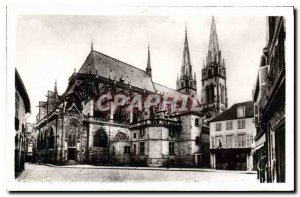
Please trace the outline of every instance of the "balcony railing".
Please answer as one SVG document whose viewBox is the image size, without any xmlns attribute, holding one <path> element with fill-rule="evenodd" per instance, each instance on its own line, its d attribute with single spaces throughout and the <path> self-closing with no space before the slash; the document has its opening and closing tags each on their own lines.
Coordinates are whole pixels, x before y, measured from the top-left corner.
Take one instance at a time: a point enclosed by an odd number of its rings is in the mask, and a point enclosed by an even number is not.
<svg viewBox="0 0 300 197">
<path fill-rule="evenodd" d="M 129 124 L 129 121 L 125 120 L 109 119 L 111 118 L 105 117 L 100 117 L 88 116 L 84 116 L 84 119 L 88 121 L 90 121 L 102 123 L 107 123 L 122 124 Z"/>
<path fill-rule="evenodd" d="M 140 127 L 151 126 L 162 126 L 173 127 L 171 126 L 177 127 L 181 126 L 181 121 L 177 119 L 176 120 L 166 119 L 146 119 L 148 120 L 143 120 L 136 122 L 138 123 L 132 124 L 131 124 L 129 128 L 131 129 L 142 128 Z"/>
</svg>

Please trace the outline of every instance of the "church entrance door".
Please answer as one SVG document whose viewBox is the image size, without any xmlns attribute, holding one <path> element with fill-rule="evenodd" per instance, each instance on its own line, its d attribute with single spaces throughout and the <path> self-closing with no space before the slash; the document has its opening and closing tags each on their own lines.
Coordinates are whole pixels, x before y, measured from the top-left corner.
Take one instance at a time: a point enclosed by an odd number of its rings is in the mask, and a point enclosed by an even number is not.
<svg viewBox="0 0 300 197">
<path fill-rule="evenodd" d="M 76 160 L 76 148 L 68 148 L 68 160 Z"/>
</svg>

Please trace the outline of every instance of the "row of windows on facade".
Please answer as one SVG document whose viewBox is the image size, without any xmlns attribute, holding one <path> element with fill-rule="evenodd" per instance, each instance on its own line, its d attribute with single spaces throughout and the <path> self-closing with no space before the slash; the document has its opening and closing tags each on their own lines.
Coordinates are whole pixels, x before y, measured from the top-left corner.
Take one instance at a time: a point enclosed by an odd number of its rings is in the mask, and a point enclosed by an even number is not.
<svg viewBox="0 0 300 197">
<path fill-rule="evenodd" d="M 174 128 L 169 128 L 168 131 L 168 136 L 171 137 L 175 137 L 176 135 L 177 130 Z M 141 139 L 143 139 L 143 138 L 145 135 L 145 128 L 141 129 L 139 131 L 139 137 Z M 137 135 L 138 133 L 134 132 L 133 135 L 133 139 L 137 139 Z M 199 119 L 196 119 L 195 121 L 195 125 L 198 126 L 199 126 Z"/>
<path fill-rule="evenodd" d="M 253 142 L 253 136 L 251 135 L 242 134 L 238 134 L 236 137 L 232 135 L 227 135 L 225 138 L 226 141 L 224 141 L 224 136 L 215 136 L 217 137 L 212 136 L 211 139 L 211 147 L 214 148 L 236 148 L 249 147 Z"/>
<path fill-rule="evenodd" d="M 175 143 L 173 142 L 169 142 L 169 155 L 174 155 L 175 153 Z M 139 142 L 139 154 L 144 154 L 145 152 L 145 143 L 143 142 Z M 130 154 L 131 152 L 131 146 L 124 146 L 123 153 L 126 154 Z M 133 144 L 133 153 L 136 154 L 137 152 L 137 144 Z M 112 152 L 114 156 L 115 154 L 115 148 L 113 145 L 113 149 Z"/>
<path fill-rule="evenodd" d="M 245 129 L 246 127 L 244 118 L 243 120 L 238 120 L 238 129 Z M 232 130 L 233 128 L 233 121 L 227 121 L 226 124 L 226 130 Z M 215 130 L 217 131 L 221 131 L 222 129 L 222 123 L 216 123 L 215 126 Z"/>
</svg>

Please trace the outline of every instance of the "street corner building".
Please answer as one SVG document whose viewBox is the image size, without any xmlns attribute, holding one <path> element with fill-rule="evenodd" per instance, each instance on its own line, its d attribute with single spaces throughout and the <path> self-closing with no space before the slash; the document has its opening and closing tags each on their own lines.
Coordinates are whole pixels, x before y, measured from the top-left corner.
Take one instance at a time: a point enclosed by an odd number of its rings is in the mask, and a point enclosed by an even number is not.
<svg viewBox="0 0 300 197">
<path fill-rule="evenodd" d="M 258 179 L 262 182 L 285 182 L 285 174 L 286 170 L 285 164 L 286 160 L 285 155 L 286 140 L 285 123 L 285 102 L 286 98 L 285 91 L 285 71 L 286 67 L 285 56 L 285 42 L 286 36 L 285 21 L 285 17 L 267 17 L 267 42 L 262 54 L 257 77 L 256 85 L 253 92 L 253 96 L 255 117 L 255 125 L 257 130 L 257 134 L 254 139 L 255 141 L 255 156 L 257 163 Z"/>
<path fill-rule="evenodd" d="M 25 168 L 25 164 L 26 146 L 26 117 L 28 113 L 30 113 L 31 108 L 30 105 L 30 100 L 23 82 L 16 68 L 15 70 L 15 146 L 14 165 L 15 177 L 18 177 L 22 172 Z"/>
<path fill-rule="evenodd" d="M 47 92 L 47 101 L 39 101 L 39 111 L 34 129 L 33 160 L 37 162 L 59 164 L 63 165 L 72 164 L 115 165 L 150 166 L 166 166 L 209 167 L 209 127 L 208 122 L 227 108 L 226 67 L 219 48 L 215 21 L 212 17 L 211 30 L 207 57 L 203 64 L 202 75 L 201 106 L 200 110 L 183 112 L 173 111 L 166 106 L 161 105 L 141 111 L 137 109 L 129 112 L 123 107 L 119 107 L 115 110 L 100 111 L 97 107 L 97 100 L 100 95 L 108 94 L 113 95 L 121 94 L 131 98 L 137 95 L 145 96 L 154 94 L 171 98 L 187 96 L 197 99 L 196 73 L 193 73 L 189 47 L 187 29 L 185 33 L 182 66 L 176 82 L 176 90 L 152 81 L 152 72 L 149 46 L 146 69 L 142 70 L 133 66 L 94 50 L 92 45 L 91 50 L 81 68 L 70 76 L 67 89 L 62 95 L 57 93 L 57 83 L 52 91 Z M 101 103 L 108 107 L 112 105 L 112 101 L 108 99 Z"/>
<path fill-rule="evenodd" d="M 256 131 L 254 121 L 253 102 L 248 100 L 248 102 L 238 103 L 235 104 L 215 118 L 210 121 L 210 150 L 211 168 L 215 169 L 232 170 L 252 170 L 256 167 L 253 158 L 254 142 L 254 138 Z"/>
</svg>

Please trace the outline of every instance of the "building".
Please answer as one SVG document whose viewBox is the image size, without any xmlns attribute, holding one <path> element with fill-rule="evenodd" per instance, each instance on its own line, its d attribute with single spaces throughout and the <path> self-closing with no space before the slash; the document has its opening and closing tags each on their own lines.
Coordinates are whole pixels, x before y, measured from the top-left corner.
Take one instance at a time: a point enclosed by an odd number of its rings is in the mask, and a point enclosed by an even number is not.
<svg viewBox="0 0 300 197">
<path fill-rule="evenodd" d="M 285 120 L 285 31 L 285 21 L 284 17 L 267 17 L 267 42 L 262 54 L 259 68 L 259 72 L 256 83 L 253 96 L 255 112 L 255 120 L 257 131 L 255 138 L 256 147 L 255 148 L 255 156 L 258 163 L 258 177 L 261 182 L 285 182 Z"/>
<path fill-rule="evenodd" d="M 81 164 L 86 163 L 98 165 L 121 165 L 166 166 L 172 165 L 179 166 L 209 167 L 209 128 L 206 119 L 200 108 L 193 109 L 192 106 L 200 106 L 197 96 L 196 75 L 193 75 L 187 36 L 187 29 L 185 35 L 181 73 L 176 82 L 177 89 L 175 90 L 160 84 L 153 82 L 150 53 L 150 48 L 148 47 L 147 65 L 145 71 L 94 50 L 92 46 L 89 54 L 79 71 L 75 71 L 69 79 L 69 83 L 65 92 L 59 96 L 55 83 L 54 91 L 48 91 L 47 100 L 39 102 L 39 112 L 35 129 L 35 140 L 33 150 L 33 158 L 38 162 L 61 164 Z M 167 97 L 168 104 L 164 105 L 162 101 L 154 106 L 145 105 L 141 106 L 137 105 L 128 111 L 129 103 L 139 97 L 143 100 L 154 94 L 162 98 Z M 118 95 L 122 95 L 129 99 L 121 106 L 115 107 L 114 100 Z M 215 23 L 213 18 L 212 25 L 212 34 L 216 35 L 215 30 Z M 185 103 L 188 110 L 179 110 Z M 177 108 L 170 107 L 176 102 Z M 99 106 L 103 108 L 108 110 L 100 110 Z M 213 80 L 209 78 L 204 80 Z"/>
<path fill-rule="evenodd" d="M 34 141 L 35 137 L 34 136 L 35 132 L 33 131 L 34 127 L 34 124 L 30 123 L 27 123 L 26 126 L 26 147 L 25 147 L 26 149 L 25 162 L 32 162 L 33 160 L 33 153 Z"/>
<path fill-rule="evenodd" d="M 252 100 L 247 102 L 239 103 L 235 104 L 215 118 L 210 122 L 210 141 L 211 163 L 211 167 L 215 169 L 234 170 L 253 170 L 254 167 L 253 162 L 253 155 L 254 141 L 253 139 L 256 133 L 254 121 L 253 104 Z"/>
<path fill-rule="evenodd" d="M 30 101 L 25 87 L 19 74 L 17 70 L 15 70 L 15 150 L 14 161 L 15 165 L 14 169 L 15 173 L 15 177 L 18 177 L 25 168 L 24 163 L 25 165 L 26 145 L 26 122 L 27 114 L 30 113 Z"/>
<path fill-rule="evenodd" d="M 214 17 L 212 19 L 211 31 L 209 40 L 208 53 L 205 61 L 203 61 L 202 76 L 201 104 L 204 106 L 202 111 L 205 116 L 207 121 L 212 119 L 222 112 L 227 109 L 227 103 L 228 101 L 227 96 L 226 73 L 225 61 L 222 57 L 221 51 L 219 47 L 218 39 Z"/>
</svg>

